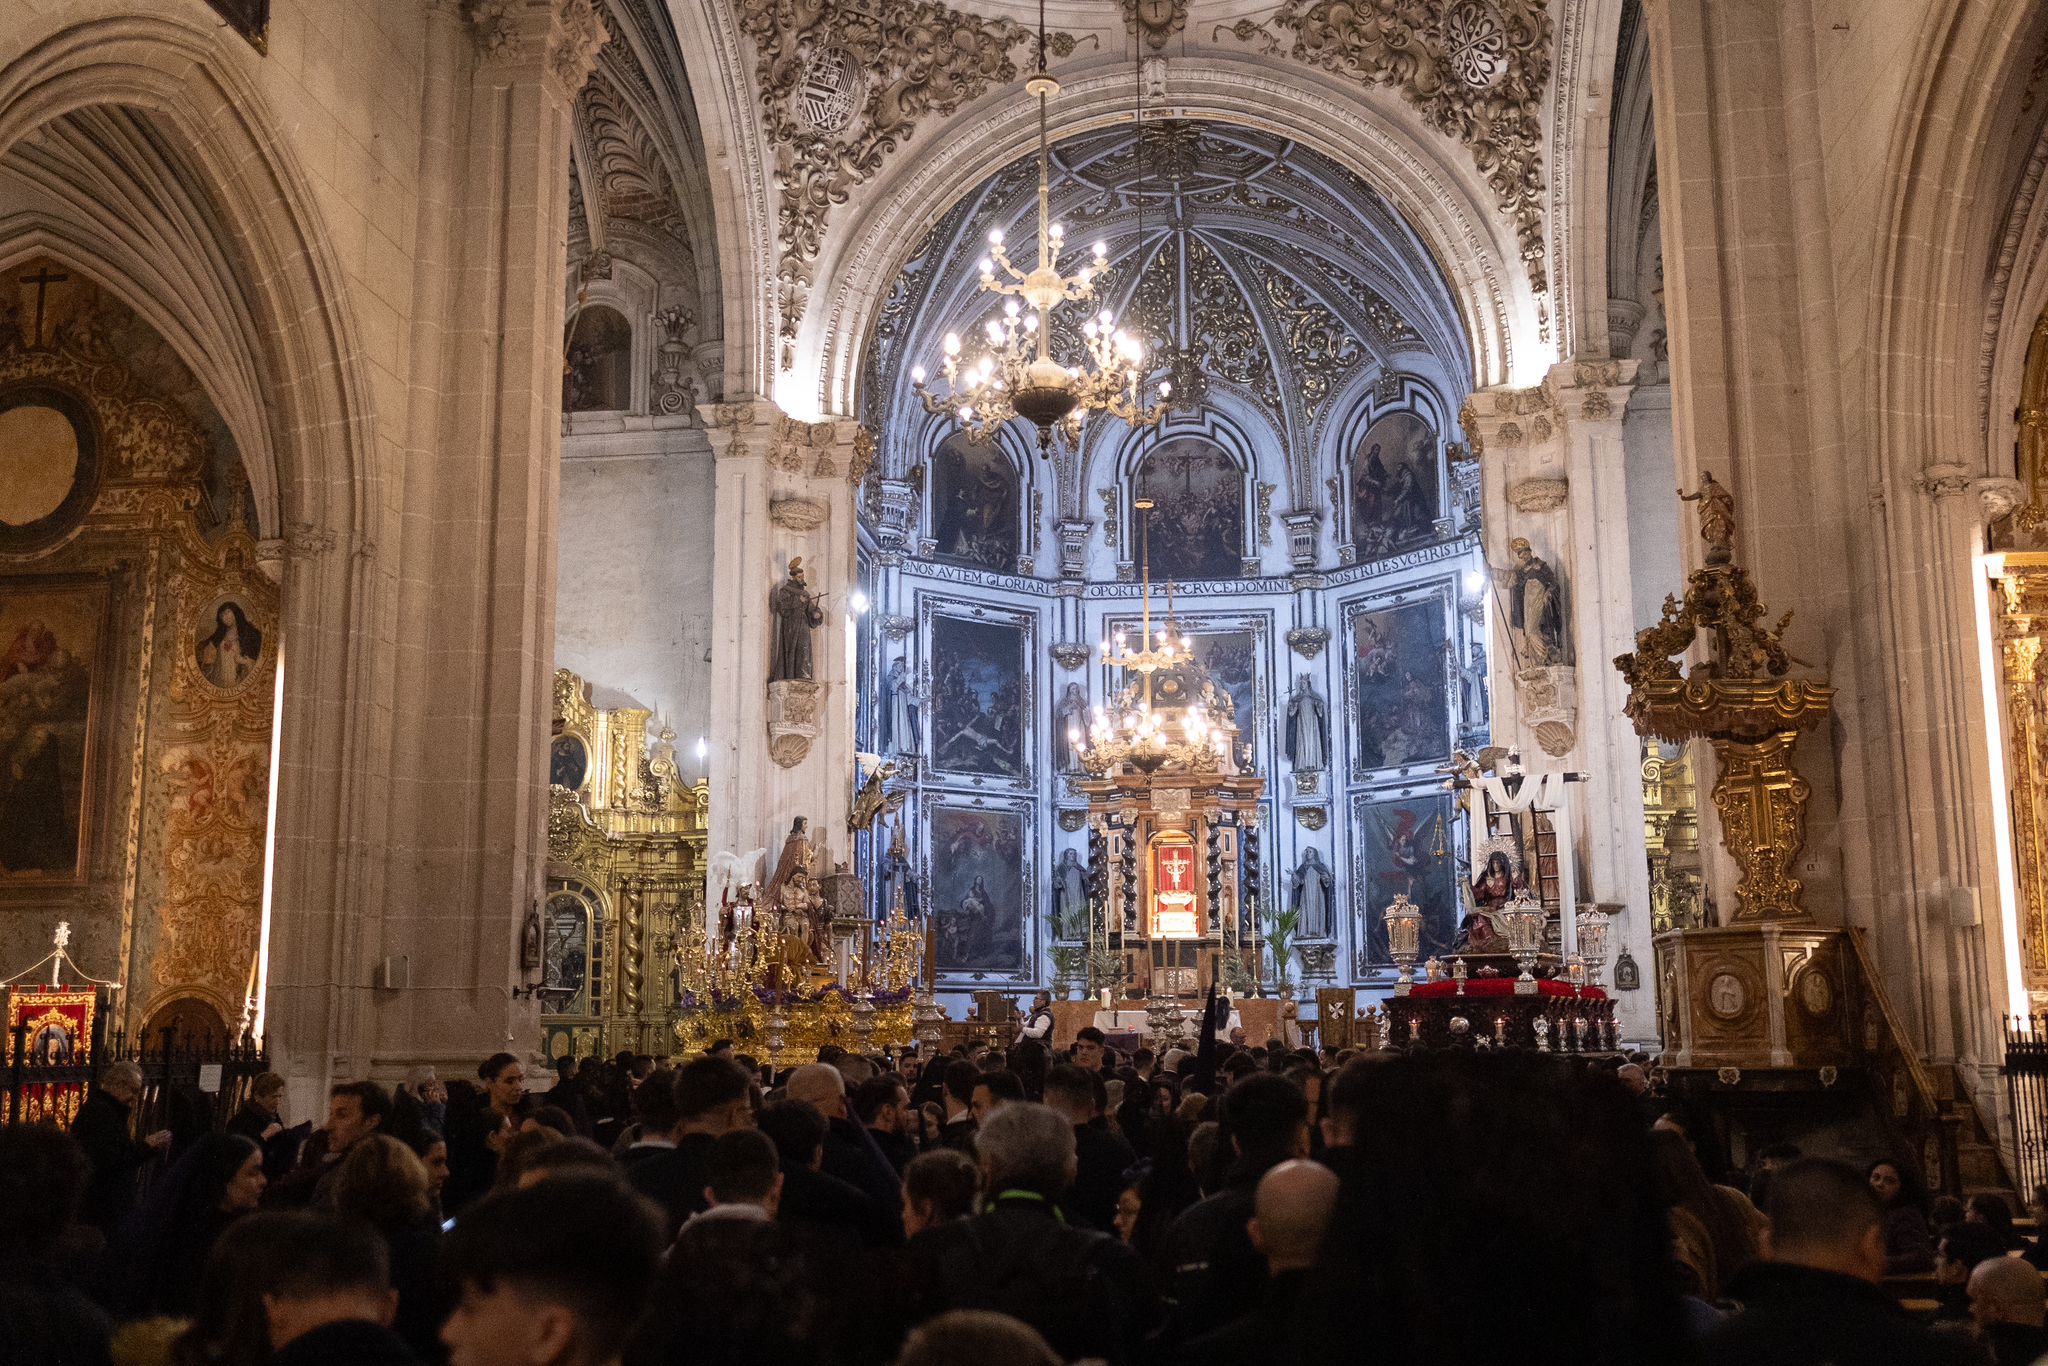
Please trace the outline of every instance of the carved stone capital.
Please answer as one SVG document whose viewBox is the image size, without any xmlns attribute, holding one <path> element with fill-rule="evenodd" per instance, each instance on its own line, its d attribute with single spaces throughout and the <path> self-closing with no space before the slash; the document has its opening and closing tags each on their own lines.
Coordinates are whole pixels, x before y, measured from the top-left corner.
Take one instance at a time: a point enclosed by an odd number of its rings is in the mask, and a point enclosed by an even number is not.
<svg viewBox="0 0 2048 1366">
<path fill-rule="evenodd" d="M 1551 511 L 1562 506 L 1568 499 L 1568 481 L 1562 478 L 1537 477 L 1522 480 L 1511 487 L 1508 494 L 1509 500 L 1518 511 L 1525 513 L 1537 513 Z"/>
<path fill-rule="evenodd" d="M 915 628 L 916 624 L 914 617 L 902 614 L 886 614 L 880 620 L 887 638 L 893 640 L 900 640 L 909 636 Z"/>
<path fill-rule="evenodd" d="M 1953 463 L 1936 463 L 1923 468 L 1915 478 L 1916 485 L 1930 497 L 1939 500 L 1960 495 L 1970 488 L 1972 481 L 1968 467 Z"/>
<path fill-rule="evenodd" d="M 1079 669 L 1086 664 L 1091 654 L 1090 646 L 1082 642 L 1059 642 L 1049 646 L 1049 653 L 1053 659 L 1062 669 L 1070 672 Z"/>
<path fill-rule="evenodd" d="M 791 769 L 802 762 L 820 731 L 818 716 L 823 685 L 813 681 L 787 680 L 768 683 L 768 731 L 770 756 L 778 766 Z"/>
<path fill-rule="evenodd" d="M 466 0 L 464 10 L 484 62 L 497 65 L 537 61 L 567 96 L 573 96 L 585 84 L 595 66 L 598 51 L 610 36 L 593 0 Z"/>
<path fill-rule="evenodd" d="M 1062 578 L 1077 580 L 1084 576 L 1087 544 L 1091 523 L 1083 519 L 1063 519 L 1056 524 L 1059 553 L 1059 573 Z"/>
<path fill-rule="evenodd" d="M 1284 514 L 1281 519 L 1288 532 L 1289 561 L 1292 568 L 1299 572 L 1314 569 L 1318 544 L 1318 530 L 1322 514 L 1316 508 Z"/>
</svg>

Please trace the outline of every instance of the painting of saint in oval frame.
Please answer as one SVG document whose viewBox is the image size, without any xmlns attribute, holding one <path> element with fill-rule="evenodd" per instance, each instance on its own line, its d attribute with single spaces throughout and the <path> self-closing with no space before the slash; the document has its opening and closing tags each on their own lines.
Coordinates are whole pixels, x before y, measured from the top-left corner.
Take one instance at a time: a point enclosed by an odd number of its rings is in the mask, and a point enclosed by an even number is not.
<svg viewBox="0 0 2048 1366">
<path fill-rule="evenodd" d="M 201 677 L 212 687 L 225 692 L 238 692 L 258 670 L 265 642 L 264 632 L 253 623 L 248 606 L 239 595 L 229 594 L 213 600 L 194 626 L 194 659 Z"/>
</svg>

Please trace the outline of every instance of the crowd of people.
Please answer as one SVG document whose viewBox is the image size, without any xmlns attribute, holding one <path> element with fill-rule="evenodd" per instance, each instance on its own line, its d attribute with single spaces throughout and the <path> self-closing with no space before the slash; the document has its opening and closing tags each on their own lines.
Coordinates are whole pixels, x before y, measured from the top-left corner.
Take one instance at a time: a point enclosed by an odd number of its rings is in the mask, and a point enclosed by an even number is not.
<svg viewBox="0 0 2048 1366">
<path fill-rule="evenodd" d="M 149 1366 L 450 1362 L 455 1366 L 1029 1366 L 1354 1360 L 1457 1366 L 1504 1362 L 2024 1366 L 2048 1354 L 2039 1244 L 2027 1244 L 1995 1195 L 1960 1205 L 1926 1201 L 1902 1162 L 1857 1169 L 1780 1144 L 1758 1152 L 1748 1173 L 1721 1171 L 1644 1065 L 1515 1053 L 1336 1054 L 1205 1041 L 1200 1051 L 1118 1053 L 1087 1028 L 1068 1049 L 1026 1036 L 1009 1047 L 882 1059 L 826 1049 L 817 1061 L 777 1071 L 723 1043 L 674 1065 L 644 1056 L 559 1064 L 552 1087 L 534 1091 L 518 1058 L 498 1053 L 460 1081 L 418 1069 L 394 1089 L 366 1079 L 333 1086 L 320 1126 L 286 1122 L 283 1078 L 265 1074 L 223 1130 L 177 1146 L 131 1129 L 140 1076 L 111 1068 L 70 1134 L 40 1125 L 0 1129 L 0 1362 Z M 1932 1324 L 1908 1315 L 1887 1276 L 1926 1273 L 1939 1291 Z"/>
</svg>

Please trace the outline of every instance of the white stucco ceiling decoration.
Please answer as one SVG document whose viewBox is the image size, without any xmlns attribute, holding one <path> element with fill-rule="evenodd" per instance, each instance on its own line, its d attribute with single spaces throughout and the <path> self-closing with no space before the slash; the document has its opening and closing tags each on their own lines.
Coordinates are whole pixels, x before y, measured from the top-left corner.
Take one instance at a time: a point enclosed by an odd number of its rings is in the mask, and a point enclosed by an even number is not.
<svg viewBox="0 0 2048 1366">
<path fill-rule="evenodd" d="M 1279 136 L 1230 125 L 1165 122 L 1148 128 L 1141 152 L 1128 125 L 1069 138 L 1054 146 L 1054 212 L 1077 253 L 1101 239 L 1109 250 L 1096 301 L 1145 338 L 1156 378 L 1171 376 L 1182 393 L 1213 383 L 1260 410 L 1293 449 L 1305 449 L 1331 414 L 1332 399 L 1369 374 L 1398 368 L 1463 377 L 1472 367 L 1453 294 L 1413 229 L 1362 181 L 1327 158 Z M 996 301 L 978 287 L 977 263 L 991 227 L 1023 241 L 1032 231 L 1036 165 L 1030 157 L 1014 162 L 957 203 L 913 250 L 876 324 L 864 367 L 863 418 L 884 433 L 885 468 L 916 457 L 887 446 L 909 441 L 921 408 L 910 389 L 909 369 L 936 364 L 945 332 L 960 332 L 972 345 Z M 1070 354 L 1082 306 L 1072 304 L 1055 316 L 1055 347 Z"/>
</svg>

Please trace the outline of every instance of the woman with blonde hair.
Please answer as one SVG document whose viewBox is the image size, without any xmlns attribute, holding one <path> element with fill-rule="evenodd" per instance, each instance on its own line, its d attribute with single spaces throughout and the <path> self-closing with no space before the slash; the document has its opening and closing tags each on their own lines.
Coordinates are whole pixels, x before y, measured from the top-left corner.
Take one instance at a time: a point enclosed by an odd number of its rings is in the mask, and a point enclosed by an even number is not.
<svg viewBox="0 0 2048 1366">
<path fill-rule="evenodd" d="M 434 1271 L 441 1235 L 426 1166 L 408 1145 L 387 1135 L 373 1134 L 353 1145 L 334 1177 L 331 1188 L 334 1213 L 366 1223 L 383 1238 L 389 1257 L 392 1287 L 399 1299 L 391 1329 L 425 1360 L 438 1359 L 438 1330 L 451 1305 L 440 1292 Z"/>
</svg>

